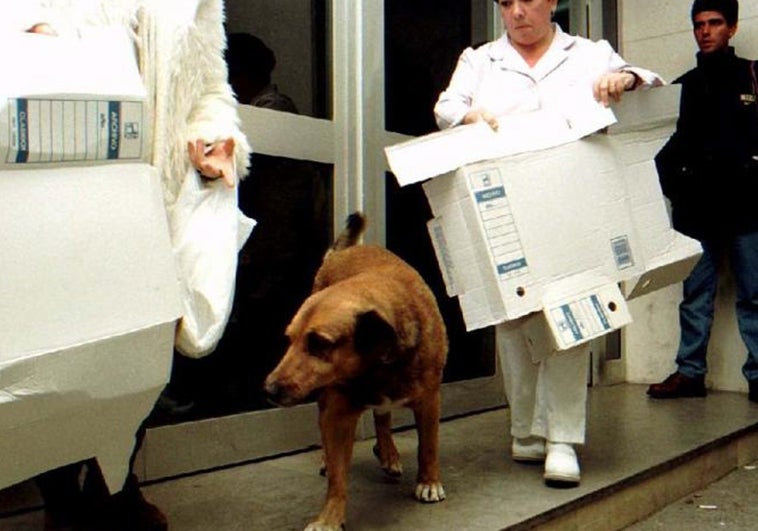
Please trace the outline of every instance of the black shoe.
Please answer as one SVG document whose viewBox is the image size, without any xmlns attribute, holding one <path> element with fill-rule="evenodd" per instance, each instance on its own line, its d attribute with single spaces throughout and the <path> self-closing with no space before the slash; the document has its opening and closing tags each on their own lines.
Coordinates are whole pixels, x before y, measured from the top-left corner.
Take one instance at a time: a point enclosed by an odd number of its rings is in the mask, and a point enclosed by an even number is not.
<svg viewBox="0 0 758 531">
<path fill-rule="evenodd" d="M 690 397 L 705 397 L 707 393 L 704 381 L 704 376 L 692 377 L 688 377 L 680 373 L 676 372 L 660 383 L 650 385 L 647 391 L 648 395 L 653 398 L 664 399 Z M 758 394 L 758 389 L 755 390 Z"/>
<path fill-rule="evenodd" d="M 43 530 L 48 531 L 71 531 L 79 528 L 83 517 L 84 501 L 78 478 L 84 464 L 80 462 L 62 466 L 56 469 L 38 475 L 35 479 L 44 503 L 44 521 Z"/>
<path fill-rule="evenodd" d="M 163 392 L 159 397 L 156 403 L 156 408 L 159 410 L 172 416 L 181 416 L 189 414 L 195 405 L 194 401 L 187 398 L 183 398 L 173 397 Z"/>
<path fill-rule="evenodd" d="M 110 502 L 110 512 L 104 520 L 110 525 L 109 529 L 128 531 L 168 531 L 168 526 L 166 516 L 159 508 L 145 499 L 140 493 L 133 497 L 123 493 L 117 493 Z"/>
<path fill-rule="evenodd" d="M 140 489 L 137 478 L 134 474 L 129 474 L 121 492 L 98 499 L 94 499 L 89 511 L 87 524 L 85 528 L 88 531 L 167 531 L 168 523 L 165 514 L 156 506 L 146 500 Z"/>
<path fill-rule="evenodd" d="M 749 388 L 748 399 L 753 402 L 758 402 L 758 380 L 753 380 L 748 382 Z"/>
<path fill-rule="evenodd" d="M 44 513 L 44 522 L 43 527 L 44 531 L 74 531 L 80 528 L 81 521 L 81 513 L 77 510 L 52 510 L 48 508 L 45 508 Z"/>
</svg>

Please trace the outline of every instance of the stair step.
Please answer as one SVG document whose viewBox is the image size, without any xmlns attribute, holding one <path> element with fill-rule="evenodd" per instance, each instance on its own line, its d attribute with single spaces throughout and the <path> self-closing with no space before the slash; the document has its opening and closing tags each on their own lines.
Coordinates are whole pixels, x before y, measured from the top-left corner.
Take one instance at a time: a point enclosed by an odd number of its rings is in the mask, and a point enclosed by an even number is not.
<svg viewBox="0 0 758 531">
<path fill-rule="evenodd" d="M 608 531 L 621 529 L 698 490 L 742 466 L 758 459 L 758 404 L 750 403 L 744 393 L 712 392 L 705 398 L 654 401 L 646 396 L 644 385 L 622 384 L 590 389 L 587 445 L 577 449 L 583 474 L 580 486 L 568 490 L 545 487 L 541 465 L 515 463 L 509 458 L 508 409 L 504 408 L 445 421 L 440 428 L 441 471 L 448 498 L 439 504 L 420 504 L 414 500 L 416 436 L 414 429 L 395 434 L 405 470 L 400 479 L 387 479 L 380 470 L 372 453 L 373 439 L 356 442 L 349 482 L 347 527 L 354 531 L 459 530 L 480 531 L 535 529 L 547 530 Z M 241 528 L 289 531 L 301 529 L 321 509 L 327 484 L 319 474 L 321 451 L 315 450 L 155 483 L 143 488 L 146 497 L 165 511 L 175 531 L 233 530 Z M 41 521 L 40 510 L 0 520 L 0 530 L 19 531 Z"/>
</svg>

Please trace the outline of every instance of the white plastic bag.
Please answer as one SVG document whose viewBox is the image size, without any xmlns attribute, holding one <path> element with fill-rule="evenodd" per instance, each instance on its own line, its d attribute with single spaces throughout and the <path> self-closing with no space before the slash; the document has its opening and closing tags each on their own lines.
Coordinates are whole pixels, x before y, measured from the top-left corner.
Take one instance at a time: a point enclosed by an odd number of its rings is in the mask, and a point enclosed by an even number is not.
<svg viewBox="0 0 758 531">
<path fill-rule="evenodd" d="M 211 353 L 216 347 L 222 336 L 230 315 L 233 301 L 237 261 L 237 255 L 252 231 L 255 221 L 243 215 L 238 209 L 237 188 L 229 188 L 222 180 L 204 181 L 192 169 L 185 178 L 176 203 L 171 215 L 171 221 L 174 251 L 180 276 L 183 308 L 184 312 L 176 333 L 176 349 L 185 356 L 199 358 Z"/>
</svg>

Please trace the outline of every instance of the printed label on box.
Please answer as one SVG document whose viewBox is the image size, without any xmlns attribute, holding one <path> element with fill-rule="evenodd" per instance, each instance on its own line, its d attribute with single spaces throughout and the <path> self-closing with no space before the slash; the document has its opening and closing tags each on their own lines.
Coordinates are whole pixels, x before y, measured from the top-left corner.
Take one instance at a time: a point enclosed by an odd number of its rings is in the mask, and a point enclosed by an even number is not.
<svg viewBox="0 0 758 531">
<path fill-rule="evenodd" d="M 611 240 L 611 245 L 612 251 L 618 270 L 626 269 L 634 266 L 634 262 L 631 248 L 628 236 L 624 235 Z"/>
<path fill-rule="evenodd" d="M 443 279 L 449 296 L 455 296 L 459 294 L 456 278 L 455 264 L 450 254 L 450 250 L 447 243 L 441 220 L 434 218 L 428 222 L 428 230 L 432 240 L 433 246 Z"/>
<path fill-rule="evenodd" d="M 623 297 L 617 284 L 613 283 L 588 292 L 575 298 L 561 300 L 545 305 L 545 314 L 557 345 L 561 349 L 573 347 L 617 329 L 631 322 L 631 317 Z"/>
<path fill-rule="evenodd" d="M 592 295 L 583 299 L 572 302 L 551 310 L 551 315 L 559 331 L 564 342 L 568 344 L 577 343 L 587 338 L 602 334 L 611 328 L 607 316 L 596 295 Z"/>
<path fill-rule="evenodd" d="M 491 251 L 491 255 L 499 277 L 501 281 L 529 273 L 527 262 L 500 171 L 494 167 L 486 170 L 474 172 L 468 175 L 469 185 L 472 191 L 484 232 L 487 244 Z"/>
<path fill-rule="evenodd" d="M 8 164 L 73 162 L 79 161 L 138 160 L 142 158 L 145 127 L 143 103 L 139 101 L 128 101 L 40 98 L 10 98 L 6 107 L 8 113 L 9 143 L 4 162 Z"/>
</svg>

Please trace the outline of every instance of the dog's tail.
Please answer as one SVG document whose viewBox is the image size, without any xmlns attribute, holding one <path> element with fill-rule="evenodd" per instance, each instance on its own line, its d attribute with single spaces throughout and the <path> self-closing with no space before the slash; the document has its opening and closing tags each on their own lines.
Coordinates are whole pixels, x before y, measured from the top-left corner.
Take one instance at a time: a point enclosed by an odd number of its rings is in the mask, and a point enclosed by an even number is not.
<svg viewBox="0 0 758 531">
<path fill-rule="evenodd" d="M 366 218 L 362 213 L 357 211 L 349 215 L 346 222 L 346 226 L 336 239 L 329 250 L 329 252 L 332 252 L 356 245 L 359 241 L 366 227 Z"/>
<path fill-rule="evenodd" d="M 317 272 L 313 283 L 312 292 L 314 293 L 337 281 L 341 278 L 341 272 L 335 272 L 334 268 L 327 267 L 332 254 L 356 245 L 358 244 L 366 226 L 366 217 L 360 212 L 354 212 L 348 216 L 345 227 L 337 237 L 332 245 L 328 248 L 323 257 L 322 265 Z"/>
</svg>

